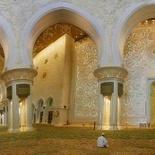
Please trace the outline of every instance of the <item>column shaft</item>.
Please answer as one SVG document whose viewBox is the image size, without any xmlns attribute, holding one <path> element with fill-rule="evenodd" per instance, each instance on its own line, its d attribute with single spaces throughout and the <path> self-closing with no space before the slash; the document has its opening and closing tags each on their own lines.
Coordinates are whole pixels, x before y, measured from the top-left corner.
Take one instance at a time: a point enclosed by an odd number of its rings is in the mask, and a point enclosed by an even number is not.
<svg viewBox="0 0 155 155">
<path fill-rule="evenodd" d="M 103 95 L 100 94 L 99 98 L 99 102 L 98 113 L 98 127 L 96 128 L 101 129 L 102 129 L 103 113 Z"/>
<path fill-rule="evenodd" d="M 114 91 L 112 95 L 112 129 L 115 130 L 117 129 L 117 115 L 118 109 L 117 111 L 118 107 L 118 83 L 116 79 L 114 82 Z"/>
<path fill-rule="evenodd" d="M 7 106 L 5 106 L 4 117 L 4 124 L 5 126 L 8 125 L 8 115 Z"/>
<path fill-rule="evenodd" d="M 12 102 L 12 119 L 13 117 L 12 122 L 12 132 L 18 132 L 19 130 L 19 100 L 17 95 L 16 94 L 16 84 L 11 85 L 13 86 Z"/>
<path fill-rule="evenodd" d="M 32 130 L 33 129 L 32 126 L 32 102 L 31 95 L 29 95 L 26 99 L 26 128 L 24 129 L 28 130 Z"/>
</svg>

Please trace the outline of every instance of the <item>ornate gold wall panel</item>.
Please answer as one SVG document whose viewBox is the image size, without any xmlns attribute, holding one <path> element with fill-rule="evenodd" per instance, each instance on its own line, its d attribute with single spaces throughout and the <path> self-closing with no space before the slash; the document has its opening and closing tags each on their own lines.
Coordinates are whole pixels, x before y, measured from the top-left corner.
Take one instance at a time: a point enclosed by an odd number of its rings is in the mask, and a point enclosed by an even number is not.
<svg viewBox="0 0 155 155">
<path fill-rule="evenodd" d="M 75 94 L 75 108 L 74 113 L 75 117 L 89 117 L 90 119 L 94 117 L 97 117 L 98 109 L 98 87 L 98 83 L 96 79 L 93 74 L 93 72 L 97 67 L 98 62 L 97 57 L 97 52 L 96 48 L 94 44 L 90 38 L 86 38 L 76 43 L 75 44 L 75 51 L 77 55 L 76 60 L 77 67 L 76 68 L 76 75 Z"/>
<path fill-rule="evenodd" d="M 58 23 L 49 27 L 41 33 L 36 42 L 35 43 L 33 51 L 33 58 L 38 53 L 55 41 L 59 38 L 65 34 L 67 34 L 71 36 L 76 40 L 74 41 L 77 41 L 82 38 L 86 36 L 87 36 L 87 34 L 77 27 L 71 24 L 63 22 L 59 23 Z"/>
<path fill-rule="evenodd" d="M 155 47 L 155 24 L 154 22 L 150 23 L 145 23 L 139 24 L 132 32 L 128 38 L 125 45 L 124 56 L 124 66 L 127 70 L 129 74 L 128 75 L 126 79 L 124 84 L 125 92 L 124 96 L 122 98 L 123 105 L 122 108 L 123 116 L 132 117 L 137 118 L 133 121 L 145 121 L 147 120 L 143 119 L 145 117 L 147 96 L 146 92 L 147 88 L 146 82 L 147 72 L 151 73 L 155 75 L 155 55 L 154 51 Z M 124 118 L 126 117 L 121 117 Z"/>
</svg>

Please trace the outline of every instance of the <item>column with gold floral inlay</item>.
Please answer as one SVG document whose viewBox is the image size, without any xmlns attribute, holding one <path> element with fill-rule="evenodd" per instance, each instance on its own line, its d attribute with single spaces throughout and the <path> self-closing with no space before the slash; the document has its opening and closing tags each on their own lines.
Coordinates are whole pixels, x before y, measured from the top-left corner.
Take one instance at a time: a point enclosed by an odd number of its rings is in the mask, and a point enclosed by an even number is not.
<svg viewBox="0 0 155 155">
<path fill-rule="evenodd" d="M 109 116 L 106 116 L 107 115 L 103 112 L 107 112 L 105 111 L 109 109 L 104 109 L 104 110 L 99 108 L 98 115 L 101 117 L 97 117 L 100 118 L 98 121 L 98 122 L 102 122 L 103 123 L 99 123 L 99 125 L 103 126 L 98 128 L 107 129 L 111 129 L 115 130 L 118 129 L 118 119 L 117 121 L 119 111 L 118 110 L 118 98 L 122 96 L 123 92 L 123 83 L 125 76 L 126 78 L 127 73 L 126 69 L 122 67 L 112 66 L 108 66 L 106 67 L 102 67 L 95 70 L 94 73 L 95 77 L 97 77 L 97 79 L 100 85 L 100 94 L 104 95 L 103 96 L 103 100 L 101 104 L 100 102 L 99 105 L 99 106 L 104 108 L 107 103 L 105 101 L 106 99 L 109 100 L 108 104 L 110 104 L 109 107 L 110 108 L 109 112 Z M 105 123 L 104 122 L 103 120 L 106 120 L 106 117 L 109 119 L 109 124 Z M 100 120 L 100 119 L 102 118 L 102 120 Z M 100 116 L 102 115 L 102 117 Z M 106 122 L 108 122 L 107 120 Z M 101 99 L 100 100 L 101 102 Z M 101 105 L 102 104 L 102 107 Z"/>
<path fill-rule="evenodd" d="M 31 93 L 31 89 L 33 81 L 34 78 L 37 74 L 36 70 L 31 68 L 20 68 L 18 69 L 14 69 L 5 71 L 1 76 L 2 80 L 5 82 L 7 93 L 7 99 L 9 100 L 8 105 L 8 130 L 11 132 L 17 132 L 22 130 L 26 131 L 27 130 L 32 130 L 32 108 Z M 26 108 L 21 107 L 23 106 L 26 106 Z M 21 119 L 22 117 L 22 121 Z M 24 121 L 23 119 L 24 117 Z"/>
</svg>

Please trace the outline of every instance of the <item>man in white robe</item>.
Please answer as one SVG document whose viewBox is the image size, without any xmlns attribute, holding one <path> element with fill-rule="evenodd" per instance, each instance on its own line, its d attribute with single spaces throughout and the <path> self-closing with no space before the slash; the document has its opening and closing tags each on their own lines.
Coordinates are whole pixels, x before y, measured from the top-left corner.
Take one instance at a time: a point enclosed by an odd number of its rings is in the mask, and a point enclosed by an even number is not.
<svg viewBox="0 0 155 155">
<path fill-rule="evenodd" d="M 98 137 L 97 142 L 97 146 L 100 147 L 108 147 L 109 146 L 107 141 L 105 137 L 105 134 L 103 132 L 102 135 Z"/>
</svg>

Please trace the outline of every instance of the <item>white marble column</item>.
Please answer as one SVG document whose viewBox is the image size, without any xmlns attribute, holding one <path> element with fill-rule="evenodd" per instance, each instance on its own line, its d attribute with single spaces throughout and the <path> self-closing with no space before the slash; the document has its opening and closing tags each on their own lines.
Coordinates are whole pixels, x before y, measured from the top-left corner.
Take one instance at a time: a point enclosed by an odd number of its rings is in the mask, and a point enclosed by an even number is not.
<svg viewBox="0 0 155 155">
<path fill-rule="evenodd" d="M 23 100 L 20 104 L 20 118 L 21 130 L 25 130 L 23 129 L 26 125 L 26 121 L 25 114 L 25 100 Z"/>
<path fill-rule="evenodd" d="M 2 79 L 5 83 L 6 87 L 12 86 L 12 89 L 10 89 L 6 92 L 10 95 L 8 96 L 7 96 L 9 100 L 8 107 L 8 116 L 9 114 L 8 121 L 9 131 L 11 132 L 15 132 L 20 131 L 20 124 L 19 107 L 19 99 L 25 100 L 26 98 L 26 101 L 24 101 L 26 105 L 26 107 L 24 110 L 26 109 L 25 116 L 26 114 L 25 120 L 26 118 L 26 128 L 28 129 L 32 128 L 32 110 L 31 91 L 31 86 L 34 78 L 37 74 L 37 72 L 35 69 L 31 68 L 15 68 L 17 69 L 7 70 L 2 73 L 1 77 Z M 20 94 L 20 90 L 17 97 L 16 88 L 17 84 L 30 84 L 30 95 L 27 89 L 27 91 L 26 94 Z M 29 95 L 28 97 L 26 96 Z"/>
<path fill-rule="evenodd" d="M 26 125 L 25 129 L 26 131 L 33 130 L 32 123 L 32 116 L 33 118 L 32 113 L 32 102 L 31 95 L 29 95 L 26 99 Z"/>
<path fill-rule="evenodd" d="M 108 99 L 106 95 L 104 98 L 103 105 L 103 119 L 102 123 L 103 121 L 102 129 L 105 130 L 109 130 L 110 126 L 110 118 L 111 110 L 110 112 L 111 108 L 110 105 L 111 107 L 111 100 Z"/>
<path fill-rule="evenodd" d="M 19 99 L 17 95 L 16 94 L 16 84 L 13 84 L 12 87 L 13 90 L 12 93 L 13 91 L 12 96 L 12 104 L 11 108 L 12 114 L 12 127 L 11 132 L 19 132 Z"/>
<path fill-rule="evenodd" d="M 12 131 L 12 125 L 13 121 L 12 114 L 12 102 L 13 101 L 9 100 L 8 105 L 8 131 Z"/>
<path fill-rule="evenodd" d="M 6 126 L 8 126 L 8 106 L 9 100 L 7 99 L 5 99 L 0 102 L 2 103 L 4 110 L 4 121 L 3 125 Z"/>
<path fill-rule="evenodd" d="M 0 112 L 0 125 L 1 127 L 3 123 L 2 122 L 2 114 Z"/>
<path fill-rule="evenodd" d="M 103 101 L 104 99 L 102 94 L 99 95 L 99 100 L 98 113 L 98 118 L 97 129 L 102 130 L 102 127 L 103 123 L 102 125 L 103 121 Z"/>
<path fill-rule="evenodd" d="M 111 129 L 113 130 L 117 130 L 118 129 L 117 126 L 117 120 L 118 106 L 118 84 L 117 80 L 114 80 L 114 92 L 112 94 L 112 109 L 111 118 L 112 116 L 111 121 L 112 121 L 111 124 Z"/>
<path fill-rule="evenodd" d="M 151 116 L 150 111 L 151 111 L 150 108 L 151 100 L 150 102 L 151 91 L 151 87 L 153 80 L 151 79 L 148 80 L 147 93 L 147 102 L 145 102 L 146 106 L 145 104 L 146 112 L 147 123 L 150 123 L 151 121 L 150 114 Z"/>
<path fill-rule="evenodd" d="M 97 68 L 94 72 L 94 76 L 98 79 L 99 83 L 102 81 L 107 82 L 113 82 L 114 84 L 114 92 L 112 93 L 110 109 L 111 114 L 110 117 L 110 124 L 109 122 L 110 126 L 110 129 L 115 130 L 119 127 L 117 127 L 118 123 L 117 121 L 118 115 L 117 117 L 118 113 L 118 81 L 122 83 L 123 83 L 124 79 L 127 75 L 128 73 L 126 69 L 122 67 L 118 66 L 104 66 L 106 67 L 101 67 Z"/>
<path fill-rule="evenodd" d="M 8 124 L 8 115 L 7 106 L 5 106 L 4 117 L 4 125 L 7 126 Z"/>
</svg>

